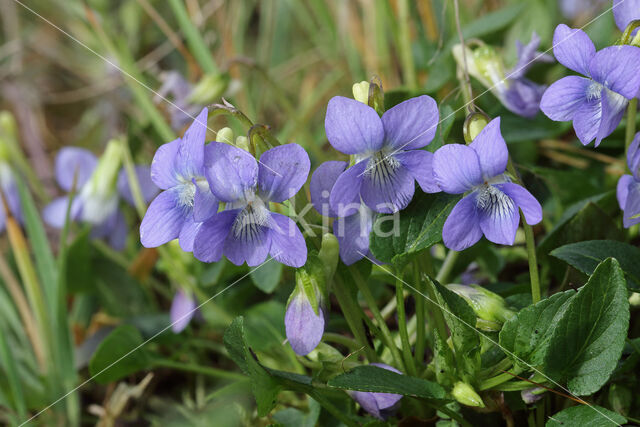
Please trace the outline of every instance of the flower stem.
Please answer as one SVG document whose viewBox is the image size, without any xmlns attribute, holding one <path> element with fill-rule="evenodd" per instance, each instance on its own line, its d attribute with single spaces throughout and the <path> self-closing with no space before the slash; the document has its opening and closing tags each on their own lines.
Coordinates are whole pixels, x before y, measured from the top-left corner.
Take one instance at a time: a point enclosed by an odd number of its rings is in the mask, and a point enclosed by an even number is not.
<svg viewBox="0 0 640 427">
<path fill-rule="evenodd" d="M 361 309 L 353 298 L 349 291 L 345 286 L 345 282 L 339 274 L 334 275 L 335 284 L 332 289 L 336 296 L 343 314 L 357 342 L 365 351 L 369 362 L 377 361 L 378 357 L 375 351 L 370 345 L 365 333 L 361 317 L 364 316 Z"/>
<path fill-rule="evenodd" d="M 365 282 L 357 269 L 351 266 L 350 271 L 358 289 L 364 298 L 376 321 L 383 341 L 390 351 L 395 362 L 400 367 L 402 363 L 402 357 L 394 342 L 393 338 L 389 329 L 377 305 L 377 303 L 366 282 Z"/>
<path fill-rule="evenodd" d="M 395 283 L 397 304 L 398 327 L 401 340 L 405 368 L 410 375 L 416 376 L 416 369 L 409 340 L 408 334 L 404 301 L 404 288 L 402 280 L 398 278 Z"/>
<path fill-rule="evenodd" d="M 404 82 L 409 88 L 414 89 L 417 85 L 417 81 L 414 64 L 411 46 L 410 31 L 410 16 L 409 9 L 410 5 L 408 0 L 400 0 L 398 3 L 398 10 L 399 18 L 398 33 L 400 54 L 402 62 Z"/>
<path fill-rule="evenodd" d="M 220 378 L 236 380 L 244 380 L 247 378 L 243 374 L 227 370 L 208 367 L 195 364 L 175 361 L 167 359 L 159 359 L 153 361 L 153 366 L 158 367 L 164 367 L 202 374 L 216 378 Z"/>
<path fill-rule="evenodd" d="M 432 305 L 433 309 L 431 312 L 434 324 L 437 331 L 441 339 L 446 341 L 448 336 L 447 328 L 446 323 L 441 307 L 437 303 L 438 299 L 436 293 L 435 285 L 431 279 L 427 279 L 427 294 Z"/>
<path fill-rule="evenodd" d="M 636 132 L 636 124 L 637 102 L 637 98 L 633 98 L 635 99 L 630 100 L 627 108 L 627 118 L 625 140 L 625 153 L 626 153 L 633 139 Z"/>
<path fill-rule="evenodd" d="M 417 326 L 416 333 L 415 356 L 415 360 L 418 365 L 422 364 L 424 360 L 426 338 L 425 323 L 426 325 L 425 316 L 426 312 L 425 307 L 425 299 L 420 295 L 416 295 L 416 303 L 415 307 L 416 313 L 416 320 Z M 424 289 L 420 275 L 420 265 L 414 260 L 414 279 L 415 285 L 421 293 Z M 425 273 L 429 274 L 430 266 L 429 264 L 424 267 Z M 430 257 L 423 262 L 426 264 L 431 262 Z M 426 256 L 429 256 L 429 252 L 425 250 Z"/>
<path fill-rule="evenodd" d="M 526 247 L 528 259 L 530 274 L 532 301 L 534 304 L 540 301 L 541 297 L 539 272 L 538 267 L 535 241 L 532 226 L 527 223 L 523 214 L 520 211 L 521 220 L 525 234 Z M 524 185 L 515 167 L 510 158 L 507 167 L 508 172 L 514 177 L 516 183 L 524 187 Z"/>
<path fill-rule="evenodd" d="M 436 281 L 442 284 L 446 282 L 449 278 L 449 276 L 454 266 L 459 254 L 460 253 L 451 249 L 447 254 L 443 263 L 436 277 Z"/>
</svg>

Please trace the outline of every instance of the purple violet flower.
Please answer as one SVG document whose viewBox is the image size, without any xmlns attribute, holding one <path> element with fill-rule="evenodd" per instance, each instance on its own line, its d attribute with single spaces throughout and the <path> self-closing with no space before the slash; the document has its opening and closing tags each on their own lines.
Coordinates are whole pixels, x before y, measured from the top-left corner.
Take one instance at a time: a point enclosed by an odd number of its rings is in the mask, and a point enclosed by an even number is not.
<svg viewBox="0 0 640 427">
<path fill-rule="evenodd" d="M 595 140 L 596 148 L 604 138 L 612 133 L 619 123 L 629 100 L 636 96 L 640 87 L 640 75 L 637 71 L 640 67 L 640 48 L 627 45 L 607 47 L 597 52 L 591 40 L 582 30 L 570 28 L 563 24 L 556 26 L 553 42 L 556 59 L 566 67 L 588 77 L 571 76 L 565 77 L 552 84 L 544 93 L 541 103 L 541 110 L 554 121 L 572 121 L 576 134 L 584 146 Z"/>
<path fill-rule="evenodd" d="M 380 118 L 374 109 L 356 100 L 343 97 L 334 97 L 329 101 L 325 121 L 325 129 L 328 140 L 335 149 L 343 153 L 354 156 L 355 164 L 340 175 L 332 188 L 330 198 L 331 208 L 340 216 L 350 216 L 359 208 L 361 201 L 375 212 L 390 213 L 397 212 L 407 206 L 413 197 L 416 180 L 424 192 L 438 192 L 439 190 L 433 179 L 431 163 L 433 157 L 432 153 L 419 149 L 429 144 L 435 135 L 439 115 L 436 103 L 431 97 L 425 95 L 405 101 L 388 110 Z"/>
<path fill-rule="evenodd" d="M 108 182 L 110 177 L 98 176 L 102 171 L 110 174 L 109 170 L 99 170 L 99 161 L 94 154 L 88 150 L 77 147 L 64 147 L 58 152 L 55 163 L 55 174 L 57 183 L 63 190 L 70 192 L 73 186 L 74 176 L 76 180 L 76 193 L 73 199 L 70 214 L 70 220 L 84 222 L 92 225 L 91 238 L 105 238 L 112 247 L 119 250 L 124 247 L 128 229 L 123 215 L 118 206 L 119 198 L 119 193 L 127 202 L 133 206 L 128 179 L 124 170 L 120 170 L 117 176 L 117 183 L 113 183 L 112 189 Z M 70 196 L 66 195 L 55 199 L 43 209 L 43 219 L 50 226 L 59 229 L 63 229 Z M 145 166 L 136 166 L 136 173 L 141 186 L 143 198 L 148 201 L 157 194 L 158 188 L 148 180 L 149 169 Z M 114 159 L 104 159 L 106 165 Z M 110 156 L 108 147 L 105 155 Z"/>
<path fill-rule="evenodd" d="M 173 333 L 179 333 L 186 328 L 194 316 L 196 309 L 196 301 L 192 295 L 186 293 L 181 289 L 176 292 L 173 299 L 170 311 L 171 326 Z"/>
<path fill-rule="evenodd" d="M 315 312 L 311 304 L 304 291 L 296 289 L 293 296 L 288 303 L 284 319 L 286 335 L 289 342 L 292 348 L 297 355 L 303 356 L 315 349 L 320 342 L 324 333 L 325 319 L 321 302 L 318 307 L 318 313 Z M 318 298 L 320 301 L 320 296 L 318 293 Z"/>
<path fill-rule="evenodd" d="M 528 70 L 537 62 L 552 62 L 553 58 L 550 55 L 542 54 L 537 50 L 540 43 L 540 37 L 533 31 L 530 42 L 526 45 L 522 45 L 521 41 L 516 41 L 518 60 L 516 64 L 507 74 L 507 89 L 503 91 L 502 96 L 504 105 L 511 111 L 524 117 L 534 117 L 540 109 L 540 101 L 547 86 L 535 83 L 524 77 Z"/>
<path fill-rule="evenodd" d="M 634 225 L 640 223 L 640 218 L 631 218 L 634 216 L 640 214 L 640 131 L 635 136 L 629 147 L 627 154 L 627 163 L 632 175 L 626 174 L 619 178 L 617 186 L 617 197 L 620 208 L 623 210 L 623 224 L 626 229 Z"/>
<path fill-rule="evenodd" d="M 401 399 L 403 396 L 399 394 L 370 392 L 352 391 L 348 391 L 348 393 L 352 398 L 358 402 L 363 409 L 373 416 L 379 419 L 384 420 L 391 414 L 396 405 Z M 402 372 L 388 365 L 380 363 L 372 363 L 371 365 L 397 373 L 402 375 Z"/>
<path fill-rule="evenodd" d="M 620 31 L 624 32 L 630 23 L 635 20 L 640 19 L 640 0 L 613 0 L 613 4 L 612 8 L 615 22 Z"/>
<path fill-rule="evenodd" d="M 304 238 L 294 221 L 287 216 L 269 211 L 269 202 L 281 203 L 294 196 L 306 182 L 310 167 L 309 157 L 302 147 L 296 144 L 288 144 L 275 147 L 262 154 L 259 162 L 247 151 L 224 143 L 214 142 L 205 148 L 205 175 L 216 198 L 226 204 L 225 209 L 202 224 L 195 237 L 194 256 L 205 263 L 219 261 L 223 254 L 234 264 L 241 265 L 246 261 L 249 266 L 258 266 L 270 255 L 279 262 L 294 267 L 301 267 L 306 262 L 307 250 Z"/>
<path fill-rule="evenodd" d="M 344 217 L 340 217 L 332 209 L 329 201 L 331 190 L 339 176 L 347 169 L 348 163 L 340 161 L 327 161 L 320 165 L 313 173 L 310 184 L 310 193 L 313 206 L 323 216 L 336 218 L 333 224 L 333 233 L 338 240 L 340 257 L 346 265 L 351 265 L 366 256 L 372 257 L 369 250 L 369 235 L 372 228 L 375 213 L 363 204 L 351 215 Z"/>
<path fill-rule="evenodd" d="M 6 198 L 9 210 L 11 214 L 17 221 L 22 222 L 22 212 L 19 193 L 12 170 L 8 163 L 0 161 L 0 187 Z M 4 206 L 0 200 L 0 232 L 4 230 L 6 226 L 6 219 Z"/>
<path fill-rule="evenodd" d="M 513 245 L 520 218 L 518 209 L 522 210 L 528 224 L 533 225 L 542 220 L 542 209 L 540 203 L 522 186 L 512 183 L 504 173 L 508 162 L 508 152 L 506 144 L 500 132 L 500 117 L 490 122 L 477 136 L 469 146 L 461 144 L 449 144 L 438 149 L 434 155 L 433 168 L 435 179 L 444 192 L 451 194 L 468 193 L 456 205 L 445 222 L 443 229 L 443 242 L 448 248 L 459 251 L 474 245 L 484 235 L 490 241 L 498 244 Z"/>
<path fill-rule="evenodd" d="M 151 179 L 162 191 L 151 203 L 142 221 L 140 228 L 141 244 L 146 247 L 156 247 L 175 239 L 179 238 L 180 247 L 187 252 L 192 252 L 195 235 L 201 223 L 216 214 L 219 202 L 210 190 L 208 182 L 204 175 L 204 156 L 207 125 L 208 109 L 204 108 L 182 137 L 158 147 L 151 166 Z"/>
</svg>

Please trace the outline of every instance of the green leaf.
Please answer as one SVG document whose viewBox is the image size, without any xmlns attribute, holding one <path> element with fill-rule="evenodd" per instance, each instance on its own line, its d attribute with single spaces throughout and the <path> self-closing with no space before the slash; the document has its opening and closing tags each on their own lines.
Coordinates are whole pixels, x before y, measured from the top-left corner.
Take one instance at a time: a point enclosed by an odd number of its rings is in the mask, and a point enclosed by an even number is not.
<svg viewBox="0 0 640 427">
<path fill-rule="evenodd" d="M 131 325 L 121 325 L 113 331 L 100 343 L 90 361 L 89 366 L 90 375 L 99 383 L 103 384 L 116 381 L 128 375 L 146 369 L 150 364 L 151 356 L 144 347 L 141 347 L 144 341 L 139 331 Z"/>
<path fill-rule="evenodd" d="M 524 368 L 523 361 L 527 364 L 537 366 L 542 364 L 549 341 L 554 330 L 554 326 L 565 311 L 571 298 L 576 294 L 573 290 L 555 294 L 522 310 L 514 317 L 505 322 L 499 335 L 499 342 L 502 347 L 512 353 L 508 355 L 514 363 Z"/>
<path fill-rule="evenodd" d="M 465 39 L 474 38 L 478 38 L 497 31 L 506 27 L 518 17 L 523 8 L 523 4 L 514 4 L 514 5 L 506 7 L 482 16 L 463 28 L 462 27 L 462 32 Z M 450 43 L 454 44 L 459 42 L 457 35 L 452 38 Z"/>
<path fill-rule="evenodd" d="M 564 134 L 571 126 L 570 122 L 554 122 L 542 114 L 539 114 L 532 119 L 510 114 L 501 115 L 501 129 L 504 139 L 510 143 L 525 141 L 537 141 L 543 139 L 550 139 Z"/>
<path fill-rule="evenodd" d="M 439 384 L 418 378 L 399 374 L 385 369 L 370 365 L 364 365 L 355 368 L 328 381 L 329 386 L 342 389 L 369 392 L 392 393 L 422 398 L 433 399 L 445 399 L 445 391 Z"/>
<path fill-rule="evenodd" d="M 269 294 L 273 292 L 280 281 L 283 268 L 281 263 L 277 262 L 265 262 L 261 268 L 253 270 L 250 274 L 250 278 L 255 286 L 262 291 Z"/>
<path fill-rule="evenodd" d="M 92 267 L 92 247 L 89 236 L 90 228 L 88 227 L 81 232 L 69 246 L 66 252 L 65 272 L 66 278 L 66 289 L 68 293 L 90 292 L 94 290 L 95 286 L 95 277 Z"/>
<path fill-rule="evenodd" d="M 629 321 L 629 305 L 625 280 L 619 262 L 609 257 L 598 266 L 589 280 L 570 301 L 565 311 L 556 324 L 550 340 L 544 363 L 546 373 L 558 382 L 565 381 L 570 392 L 577 395 L 587 395 L 598 391 L 606 382 L 617 365 L 624 347 Z"/>
<path fill-rule="evenodd" d="M 252 391 L 257 402 L 259 416 L 265 416 L 272 410 L 275 405 L 277 396 L 282 388 L 278 381 L 269 374 L 257 361 L 247 346 L 245 340 L 243 324 L 243 317 L 236 317 L 224 334 L 224 343 L 231 357 L 240 367 L 244 373 L 250 377 L 252 385 Z"/>
<path fill-rule="evenodd" d="M 442 239 L 442 228 L 447 217 L 459 199 L 459 196 L 444 193 L 432 194 L 418 193 L 408 207 L 398 214 L 392 215 L 381 215 L 377 218 L 370 236 L 371 241 L 370 248 L 374 256 L 383 262 L 401 265 L 406 262 L 409 256 L 422 250 L 428 248 Z"/>
<path fill-rule="evenodd" d="M 640 249 L 634 246 L 622 242 L 610 240 L 592 240 L 564 245 L 554 250 L 549 254 L 564 261 L 578 270 L 588 275 L 592 274 L 599 263 L 609 257 L 616 258 L 620 264 L 628 283 L 629 288 L 636 290 L 640 289 L 640 265 L 637 260 L 640 260 Z"/>
<path fill-rule="evenodd" d="M 33 251 L 39 278 L 42 286 L 47 297 L 47 301 L 52 312 L 56 312 L 55 308 L 58 300 L 57 289 L 58 284 L 56 263 L 41 219 L 37 208 L 32 197 L 23 181 L 18 179 L 16 181 L 20 196 L 24 222 L 29 243 Z"/>
<path fill-rule="evenodd" d="M 558 426 L 567 427 L 606 427 L 622 425 L 627 422 L 626 418 L 621 415 L 599 406 L 594 405 L 588 406 L 584 405 L 580 405 L 565 409 L 553 415 L 546 423 L 546 427 L 554 427 Z"/>
<path fill-rule="evenodd" d="M 439 305 L 443 308 L 443 313 L 446 322 L 451 334 L 455 355 L 456 363 L 462 377 L 469 381 L 473 378 L 475 373 L 480 367 L 480 340 L 478 331 L 475 328 L 477 318 L 473 309 L 464 299 L 440 284 L 437 281 L 433 280 Z"/>
</svg>

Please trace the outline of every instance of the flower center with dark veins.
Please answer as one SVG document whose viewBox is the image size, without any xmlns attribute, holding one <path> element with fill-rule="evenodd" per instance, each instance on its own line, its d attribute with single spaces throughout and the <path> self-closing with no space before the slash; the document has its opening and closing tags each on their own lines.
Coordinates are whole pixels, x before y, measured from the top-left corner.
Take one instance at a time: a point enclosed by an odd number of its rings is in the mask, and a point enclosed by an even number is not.
<svg viewBox="0 0 640 427">
<path fill-rule="evenodd" d="M 370 158 L 363 174 L 368 177 L 378 186 L 382 185 L 388 182 L 392 179 L 395 171 L 400 166 L 400 162 L 393 156 L 387 154 L 382 151 L 378 151 L 372 156 Z"/>
<path fill-rule="evenodd" d="M 247 242 L 257 242 L 261 233 L 261 228 L 269 224 L 270 215 L 268 210 L 261 199 L 257 198 L 248 203 L 239 213 L 236 217 L 233 224 L 232 229 L 235 238 Z"/>
<path fill-rule="evenodd" d="M 484 184 L 477 190 L 476 203 L 477 208 L 493 217 L 497 216 L 504 217 L 511 215 L 511 214 L 515 208 L 515 204 L 511 198 L 499 189 L 489 184 Z"/>
</svg>

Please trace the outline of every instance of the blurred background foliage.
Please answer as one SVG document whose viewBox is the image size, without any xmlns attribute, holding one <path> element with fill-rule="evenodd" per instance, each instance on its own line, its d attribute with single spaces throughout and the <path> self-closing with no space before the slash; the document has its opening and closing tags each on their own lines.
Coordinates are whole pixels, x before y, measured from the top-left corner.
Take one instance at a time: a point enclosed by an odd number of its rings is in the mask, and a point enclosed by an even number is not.
<svg viewBox="0 0 640 427">
<path fill-rule="evenodd" d="M 12 165 L 19 171 L 25 218 L 23 229 L 16 224 L 0 237 L 0 422 L 18 424 L 47 407 L 33 423 L 45 425 L 93 424 L 118 425 L 227 425 L 330 425 L 335 423 L 315 402 L 293 392 L 282 393 L 274 416 L 257 420 L 249 381 L 239 373 L 222 344 L 222 333 L 236 315 L 243 314 L 248 341 L 265 365 L 302 374 L 305 366 L 284 343 L 284 305 L 293 285 L 293 272 L 275 263 L 247 277 L 247 267 L 236 267 L 227 262 L 205 265 L 171 244 L 159 251 L 140 248 L 137 226 L 140 214 L 130 207 L 125 214 L 130 230 L 125 251 L 116 252 L 103 242 L 89 239 L 88 229 L 73 223 L 61 233 L 43 227 L 39 209 L 62 192 L 54 184 L 54 154 L 63 146 L 84 146 L 99 155 L 112 137 L 125 139 L 135 163 L 149 164 L 156 148 L 182 134 L 192 119 L 175 106 L 194 116 L 203 106 L 226 99 L 255 123 L 267 124 L 282 142 L 298 142 L 309 152 L 313 165 L 338 156 L 325 139 L 323 122 L 327 101 L 334 95 L 350 96 L 352 83 L 373 78 L 381 80 L 388 106 L 417 94 L 429 94 L 439 102 L 442 111 L 455 112 L 450 141 L 461 141 L 464 112 L 451 47 L 458 42 L 451 0 L 361 0 L 355 1 L 235 0 L 0 0 L 0 109 L 10 111 L 16 122 L 15 133 L 5 126 L 0 143 L 18 147 Z M 502 116 L 502 132 L 532 192 L 545 203 L 545 220 L 536 229 L 542 257 L 565 242 L 620 235 L 620 218 L 613 190 L 623 170 L 624 130 L 617 130 L 598 151 L 580 146 L 567 123 L 553 123 L 540 114 L 531 120 L 512 115 L 474 80 L 476 103 L 491 116 Z M 565 17 L 557 0 L 461 0 L 460 20 L 466 40 L 477 38 L 500 49 L 508 66 L 516 62 L 515 41 L 528 42 L 534 30 L 542 38 L 541 49 L 549 49 L 554 28 L 560 22 L 583 26 L 599 48 L 613 43 L 618 36 L 610 11 L 591 23 L 610 2 L 566 2 L 590 4 Z M 527 305 L 526 258 L 523 247 L 498 248 L 482 243 L 462 254 L 453 273 L 457 276 L 476 258 L 479 277 L 517 306 Z M 165 332 L 171 298 L 178 287 L 192 290 L 200 302 L 216 297 L 200 308 L 197 321 L 181 335 Z M 537 82 L 552 82 L 566 71 L 557 64 L 537 64 L 528 75 Z M 552 283 L 569 283 L 582 275 L 557 262 L 542 273 Z M 208 123 L 213 130 L 229 125 L 239 136 L 247 133 L 245 124 L 223 114 Z M 332 314 L 327 331 L 346 330 L 345 319 Z M 149 338 L 154 340 L 102 373 L 112 362 Z M 377 298 L 391 300 L 391 292 L 382 286 L 371 288 Z M 491 414 L 484 423 L 500 420 L 499 414 Z M 385 278 L 374 269 L 373 280 Z"/>
</svg>

